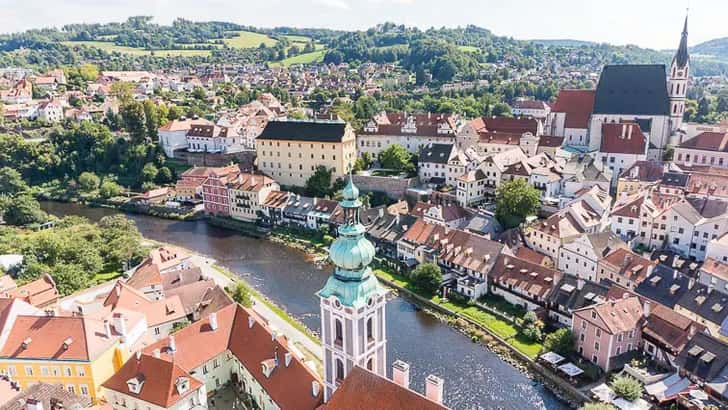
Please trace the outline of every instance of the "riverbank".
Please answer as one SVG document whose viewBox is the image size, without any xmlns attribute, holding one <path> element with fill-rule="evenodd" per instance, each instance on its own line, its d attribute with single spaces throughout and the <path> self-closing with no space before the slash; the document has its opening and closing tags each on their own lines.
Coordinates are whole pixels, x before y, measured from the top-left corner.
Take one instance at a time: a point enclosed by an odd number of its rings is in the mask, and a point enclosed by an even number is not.
<svg viewBox="0 0 728 410">
<path fill-rule="evenodd" d="M 391 292 L 386 312 L 388 332 L 387 357 L 392 361 L 400 358 L 411 365 L 412 388 L 423 393 L 425 376 L 435 374 L 446 380 L 445 401 L 451 408 L 485 409 L 494 408 L 519 408 L 523 410 L 566 409 L 566 403 L 558 398 L 538 379 L 530 378 L 489 349 L 474 343 L 455 327 L 418 307 L 418 302 L 403 293 Z M 320 325 L 319 302 L 315 295 L 331 273 L 330 265 L 311 262 L 315 259 L 305 251 L 306 245 L 295 248 L 274 240 L 263 241 L 213 226 L 202 220 L 179 222 L 139 215 L 131 214 L 130 218 L 135 221 L 145 238 L 189 249 L 201 255 L 208 255 L 216 260 L 217 264 L 233 274 L 238 275 L 311 330 L 318 332 Z M 43 209 L 57 216 L 76 215 L 97 221 L 118 211 L 104 208 L 92 208 L 66 203 L 42 203 Z"/>
<path fill-rule="evenodd" d="M 532 379 L 540 381 L 561 400 L 568 403 L 572 407 L 578 407 L 590 400 L 589 396 L 572 385 L 566 380 L 536 362 L 539 351 L 528 347 L 528 343 L 512 343 L 502 337 L 503 332 L 491 324 L 462 313 L 461 307 L 454 309 L 455 303 L 440 301 L 437 297 L 428 298 L 409 288 L 410 283 L 403 277 L 376 269 L 377 278 L 388 286 L 405 294 L 423 308 L 425 312 L 454 327 L 473 341 L 486 347 L 505 361 Z M 499 322 L 501 326 L 508 325 L 504 322 Z"/>
</svg>

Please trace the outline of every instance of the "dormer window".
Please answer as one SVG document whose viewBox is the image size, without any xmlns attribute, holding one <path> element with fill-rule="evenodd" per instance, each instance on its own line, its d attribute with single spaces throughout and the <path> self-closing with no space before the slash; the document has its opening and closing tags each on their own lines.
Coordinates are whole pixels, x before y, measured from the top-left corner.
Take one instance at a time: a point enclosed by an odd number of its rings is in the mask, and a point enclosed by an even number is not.
<svg viewBox="0 0 728 410">
<path fill-rule="evenodd" d="M 144 375 L 140 375 L 136 377 L 128 380 L 127 383 L 130 393 L 135 394 L 140 394 L 142 387 L 144 383 Z"/>
<path fill-rule="evenodd" d="M 190 388 L 190 383 L 189 378 L 185 377 L 179 377 L 176 382 L 175 384 L 176 386 L 177 392 L 181 395 L 185 394 Z"/>
</svg>

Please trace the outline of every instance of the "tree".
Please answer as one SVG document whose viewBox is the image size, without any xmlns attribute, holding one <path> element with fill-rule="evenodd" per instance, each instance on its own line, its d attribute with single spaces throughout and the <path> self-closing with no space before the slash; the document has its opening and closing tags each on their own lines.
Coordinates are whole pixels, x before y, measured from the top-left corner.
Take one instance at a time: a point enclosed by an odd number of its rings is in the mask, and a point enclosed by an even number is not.
<svg viewBox="0 0 728 410">
<path fill-rule="evenodd" d="M 82 79 L 86 81 L 93 81 L 97 79 L 99 75 L 99 70 L 97 66 L 93 64 L 83 64 L 78 68 L 78 72 Z"/>
<path fill-rule="evenodd" d="M 372 163 L 372 157 L 370 153 L 366 152 L 364 152 L 355 162 L 354 167 L 354 171 L 361 171 L 366 170 L 370 168 Z"/>
<path fill-rule="evenodd" d="M 156 140 L 158 137 L 158 130 L 160 123 L 159 113 L 157 108 L 152 100 L 146 100 L 143 104 L 145 120 L 146 134 L 149 139 Z"/>
<path fill-rule="evenodd" d="M 306 195 L 314 197 L 323 197 L 329 195 L 331 192 L 331 182 L 332 172 L 324 166 L 322 165 L 317 167 L 313 175 L 306 181 L 305 188 Z"/>
<path fill-rule="evenodd" d="M 574 351 L 574 338 L 571 330 L 567 328 L 561 328 L 547 335 L 543 343 L 543 351 L 546 352 L 550 351 L 566 357 L 570 356 Z"/>
<path fill-rule="evenodd" d="M 133 101 L 121 106 L 120 113 L 125 129 L 130 135 L 133 143 L 137 144 L 145 141 L 148 134 L 147 132 L 145 112 L 144 106 L 141 103 Z"/>
<path fill-rule="evenodd" d="M 525 180 L 520 178 L 515 180 L 503 182 L 498 188 L 496 192 L 496 217 L 504 227 L 511 228 L 517 226 L 528 216 L 534 215 L 540 207 L 540 193 Z"/>
<path fill-rule="evenodd" d="M 78 181 L 79 185 L 83 191 L 88 192 L 94 191 L 99 188 L 100 182 L 100 178 L 95 174 L 91 172 L 84 172 L 79 176 Z"/>
<path fill-rule="evenodd" d="M 643 388 L 639 381 L 629 376 L 617 376 L 611 381 L 610 386 L 617 396 L 621 397 L 628 401 L 633 401 L 641 397 L 643 392 Z"/>
<path fill-rule="evenodd" d="M 10 195 L 14 195 L 20 192 L 25 191 L 30 187 L 24 182 L 20 173 L 14 169 L 9 167 L 2 167 L 0 170 L 0 196 L 3 194 Z"/>
<path fill-rule="evenodd" d="M 155 181 L 160 184 L 164 184 L 172 182 L 174 178 L 172 172 L 168 167 L 164 166 L 160 168 L 159 168 Z"/>
<path fill-rule="evenodd" d="M 432 295 L 438 290 L 442 280 L 442 273 L 440 267 L 433 263 L 422 263 L 415 268 L 411 273 L 411 277 L 414 283 Z"/>
<path fill-rule="evenodd" d="M 124 103 L 125 103 L 131 100 L 133 95 L 134 85 L 129 82 L 116 81 L 111 84 L 110 95 L 114 96 Z"/>
<path fill-rule="evenodd" d="M 108 265 L 117 270 L 119 270 L 130 267 L 144 256 L 144 252 L 141 241 L 142 237 L 134 221 L 128 218 L 124 215 L 113 215 L 102 218 L 98 223 L 101 233 L 102 242 L 99 246 L 101 254 Z"/>
<path fill-rule="evenodd" d="M 537 342 L 542 339 L 542 330 L 544 326 L 543 322 L 539 321 L 537 316 L 534 311 L 529 311 L 524 315 L 522 324 L 523 328 L 523 335 L 532 341 Z"/>
<path fill-rule="evenodd" d="M 122 187 L 114 181 L 106 179 L 100 186 L 99 189 L 99 194 L 104 198 L 111 198 L 120 195 L 122 191 Z"/>
<path fill-rule="evenodd" d="M 156 179 L 159 172 L 158 168 L 152 163 L 150 162 L 145 164 L 142 170 L 141 178 L 142 182 L 152 182 Z"/>
<path fill-rule="evenodd" d="M 253 305 L 253 301 L 252 296 L 249 289 L 242 283 L 238 282 L 233 288 L 226 288 L 226 290 L 235 302 L 240 304 L 246 307 L 250 307 Z"/>
<path fill-rule="evenodd" d="M 23 193 L 16 196 L 9 201 L 4 213 L 4 220 L 11 225 L 21 226 L 36 223 L 46 222 L 47 218 L 47 214 L 42 210 L 38 201 L 30 195 Z"/>
<path fill-rule="evenodd" d="M 52 270 L 49 272 L 55 283 L 60 295 L 65 296 L 69 295 L 79 290 L 87 288 L 93 284 L 92 279 L 87 270 L 85 270 L 82 266 L 62 263 L 54 266 Z"/>
<path fill-rule="evenodd" d="M 411 171 L 413 166 L 411 162 L 412 154 L 399 144 L 392 144 L 379 154 L 379 161 L 383 168 L 396 170 L 399 171 Z"/>
<path fill-rule="evenodd" d="M 355 116 L 359 119 L 368 119 L 374 116 L 379 110 L 378 104 L 376 99 L 370 96 L 363 96 L 355 101 L 353 111 Z"/>
</svg>

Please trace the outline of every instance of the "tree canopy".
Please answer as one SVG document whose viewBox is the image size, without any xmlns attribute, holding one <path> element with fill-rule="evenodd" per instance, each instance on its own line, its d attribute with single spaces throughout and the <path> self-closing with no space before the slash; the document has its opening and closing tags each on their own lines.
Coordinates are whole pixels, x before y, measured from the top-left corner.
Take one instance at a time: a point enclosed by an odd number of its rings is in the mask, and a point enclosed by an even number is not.
<svg viewBox="0 0 728 410">
<path fill-rule="evenodd" d="M 527 216 L 535 215 L 540 206 L 540 192 L 529 184 L 526 180 L 520 178 L 510 181 L 503 181 L 496 191 L 496 216 L 502 225 L 507 228 L 514 227 L 524 221 Z"/>
</svg>

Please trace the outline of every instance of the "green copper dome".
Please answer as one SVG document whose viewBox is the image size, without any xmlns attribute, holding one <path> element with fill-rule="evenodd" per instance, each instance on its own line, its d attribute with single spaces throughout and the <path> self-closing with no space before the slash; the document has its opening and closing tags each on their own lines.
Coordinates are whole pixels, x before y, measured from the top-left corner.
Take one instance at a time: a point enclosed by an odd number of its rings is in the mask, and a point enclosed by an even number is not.
<svg viewBox="0 0 728 410">
<path fill-rule="evenodd" d="M 375 257 L 375 249 L 372 243 L 364 237 L 345 237 L 341 236 L 330 245 L 330 252 L 329 256 L 332 262 L 339 268 L 351 271 L 359 270 L 369 265 Z"/>
<path fill-rule="evenodd" d="M 338 229 L 339 235 L 330 246 L 329 257 L 335 266 L 334 273 L 327 281 L 323 289 L 318 293 L 319 297 L 326 298 L 334 296 L 340 301 L 342 305 L 356 307 L 366 304 L 370 297 L 384 292 L 368 265 L 373 261 L 376 253 L 375 247 L 365 236 L 366 230 L 359 220 L 359 210 L 361 203 L 358 198 L 359 193 L 350 176 L 349 181 L 343 191 L 343 200 L 340 204 L 344 210 L 344 222 Z"/>
</svg>

